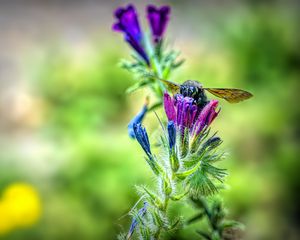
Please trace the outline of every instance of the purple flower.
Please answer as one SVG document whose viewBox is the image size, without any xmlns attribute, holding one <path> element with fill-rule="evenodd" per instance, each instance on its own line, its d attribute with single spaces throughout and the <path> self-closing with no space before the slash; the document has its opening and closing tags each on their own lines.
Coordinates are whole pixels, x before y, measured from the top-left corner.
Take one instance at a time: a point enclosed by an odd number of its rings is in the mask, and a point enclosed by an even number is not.
<svg viewBox="0 0 300 240">
<path fill-rule="evenodd" d="M 146 61 L 147 65 L 150 65 L 149 59 L 144 49 L 142 44 L 143 36 L 139 23 L 137 14 L 134 6 L 130 4 L 128 6 L 124 8 L 120 7 L 116 10 L 114 14 L 118 21 L 117 22 L 113 24 L 113 30 L 116 31 L 123 32 L 125 40 L 129 43 L 136 52 Z"/>
<path fill-rule="evenodd" d="M 147 16 L 149 23 L 151 27 L 153 39 L 154 42 L 157 43 L 161 40 L 166 28 L 166 26 L 169 20 L 170 8 L 169 6 L 163 6 L 159 8 L 154 6 L 155 5 L 148 5 L 147 8 Z"/>
<path fill-rule="evenodd" d="M 193 131 L 194 134 L 197 135 L 202 131 L 204 127 L 209 126 L 215 118 L 216 118 L 220 111 L 216 112 L 217 104 L 218 106 L 218 101 L 216 100 L 211 100 L 202 110 L 194 124 Z"/>
<path fill-rule="evenodd" d="M 175 125 L 182 129 L 188 128 L 194 134 L 198 135 L 204 127 L 208 127 L 212 122 L 218 114 L 220 111 L 216 112 L 216 108 L 218 104 L 218 100 L 211 100 L 203 109 L 195 103 L 194 99 L 190 97 L 184 97 L 180 94 L 177 94 L 173 99 L 168 93 L 164 93 L 164 106 L 167 117 L 169 121 L 174 121 Z"/>
<path fill-rule="evenodd" d="M 176 112 L 174 104 L 174 101 L 169 94 L 165 92 L 164 95 L 164 105 L 165 111 L 169 121 L 171 121 L 175 122 L 176 120 Z"/>
</svg>

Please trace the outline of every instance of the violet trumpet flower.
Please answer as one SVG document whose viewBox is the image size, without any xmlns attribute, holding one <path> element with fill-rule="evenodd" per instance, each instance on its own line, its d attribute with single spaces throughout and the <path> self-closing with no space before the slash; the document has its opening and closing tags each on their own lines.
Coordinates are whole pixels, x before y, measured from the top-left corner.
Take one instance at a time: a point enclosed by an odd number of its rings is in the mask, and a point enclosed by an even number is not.
<svg viewBox="0 0 300 240">
<path fill-rule="evenodd" d="M 163 35 L 166 29 L 167 24 L 169 20 L 170 8 L 169 6 L 163 6 L 159 8 L 153 5 L 148 5 L 147 8 L 147 17 L 151 28 L 153 39 L 154 42 L 157 43 L 162 40 Z"/>
<path fill-rule="evenodd" d="M 143 33 L 142 33 L 138 19 L 138 14 L 137 16 L 136 10 L 134 6 L 131 4 L 124 8 L 120 7 L 116 10 L 114 14 L 118 21 L 117 22 L 113 24 L 113 30 L 116 31 L 123 32 L 124 34 L 125 41 L 127 41 L 136 52 L 144 59 L 148 66 L 149 65 L 150 65 L 149 57 L 147 56 L 146 52 L 142 43 L 143 41 Z"/>
</svg>

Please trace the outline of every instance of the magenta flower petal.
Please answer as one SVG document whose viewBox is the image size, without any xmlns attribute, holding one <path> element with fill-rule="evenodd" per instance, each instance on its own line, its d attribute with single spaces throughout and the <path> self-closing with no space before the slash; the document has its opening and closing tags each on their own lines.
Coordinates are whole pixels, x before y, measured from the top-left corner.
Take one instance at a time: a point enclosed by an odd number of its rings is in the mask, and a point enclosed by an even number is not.
<svg viewBox="0 0 300 240">
<path fill-rule="evenodd" d="M 218 114 L 220 112 L 216 112 L 215 110 L 218 104 L 218 101 L 216 100 L 211 100 L 202 110 L 197 119 L 193 130 L 196 135 L 200 133 L 205 126 L 209 126 Z"/>
<path fill-rule="evenodd" d="M 164 108 L 169 121 L 177 122 L 176 121 L 176 112 L 174 102 L 170 95 L 169 94 L 165 92 L 164 95 Z"/>
<path fill-rule="evenodd" d="M 211 100 L 216 102 L 212 103 L 212 104 L 209 116 L 207 117 L 206 122 L 207 125 L 210 125 L 217 116 L 219 114 L 220 110 L 217 112 L 216 113 L 216 108 L 218 104 L 218 101 L 214 100 Z"/>
<path fill-rule="evenodd" d="M 189 122 L 191 121 L 192 107 L 196 105 L 193 105 L 194 100 L 192 98 L 186 97 L 184 99 L 184 103 L 183 104 L 184 106 L 183 111 L 183 115 L 182 124 L 184 127 L 188 127 L 193 123 Z"/>
<path fill-rule="evenodd" d="M 209 126 L 217 116 L 220 113 L 216 109 L 218 105 L 218 100 L 212 100 L 209 102 L 202 109 L 202 106 L 198 106 L 193 98 L 189 97 L 184 97 L 180 94 L 178 94 L 172 99 L 168 93 L 164 93 L 164 103 L 165 111 L 169 121 L 173 121 L 176 126 L 183 131 L 188 128 L 193 135 L 198 135 L 204 128 Z"/>
</svg>

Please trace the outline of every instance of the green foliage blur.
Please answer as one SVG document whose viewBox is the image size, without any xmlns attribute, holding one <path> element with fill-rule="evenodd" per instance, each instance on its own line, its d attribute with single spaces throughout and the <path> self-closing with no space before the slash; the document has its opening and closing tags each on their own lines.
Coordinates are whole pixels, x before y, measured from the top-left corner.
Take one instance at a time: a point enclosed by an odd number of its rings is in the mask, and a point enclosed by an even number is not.
<svg viewBox="0 0 300 240">
<path fill-rule="evenodd" d="M 108 29 L 99 29 L 99 36 L 91 36 L 87 44 L 71 46 L 60 40 L 50 41 L 37 51 L 31 50 L 24 62 L 24 75 L 28 81 L 31 97 L 36 104 L 32 111 L 40 120 L 26 129 L 34 139 L 28 143 L 34 152 L 39 150 L 38 159 L 30 160 L 7 143 L 1 146 L 0 161 L 0 193 L 9 184 L 16 181 L 29 182 L 38 189 L 42 199 L 43 213 L 39 223 L 30 228 L 18 229 L 0 237 L 0 239 L 115 239 L 118 232 L 130 224 L 130 218 L 126 214 L 138 199 L 134 186 L 138 184 L 152 185 L 152 177 L 138 144 L 127 136 L 127 123 L 142 106 L 148 90 L 126 95 L 125 90 L 135 81 L 130 74 L 119 68 L 117 64 L 121 58 L 129 57 L 128 47 L 119 34 L 110 33 L 110 23 L 107 19 Z M 258 4 L 253 2 L 224 7 L 195 3 L 197 7 L 172 0 L 173 13 L 168 38 L 186 60 L 183 67 L 173 77 L 175 82 L 182 82 L 187 79 L 196 79 L 208 87 L 233 87 L 245 89 L 253 93 L 255 98 L 233 106 L 221 100 L 221 114 L 212 127 L 219 133 L 229 154 L 223 164 L 230 174 L 227 180 L 228 189 L 221 192 L 230 217 L 245 224 L 245 239 L 297 239 L 299 235 L 299 172 L 299 119 L 300 115 L 298 103 L 300 70 L 299 26 L 297 22 L 299 7 L 292 4 Z M 189 229 L 176 233 L 168 239 L 199 239 L 193 231 L 198 228 L 197 222 Z M 156 129 L 159 125 L 154 115 L 150 113 L 144 123 L 148 129 Z M 180 208 L 173 206 L 172 214 L 179 213 L 190 217 L 194 210 L 187 206 Z M 150 140 L 155 143 L 154 134 Z M 163 117 L 163 113 L 158 111 L 159 115 Z"/>
</svg>

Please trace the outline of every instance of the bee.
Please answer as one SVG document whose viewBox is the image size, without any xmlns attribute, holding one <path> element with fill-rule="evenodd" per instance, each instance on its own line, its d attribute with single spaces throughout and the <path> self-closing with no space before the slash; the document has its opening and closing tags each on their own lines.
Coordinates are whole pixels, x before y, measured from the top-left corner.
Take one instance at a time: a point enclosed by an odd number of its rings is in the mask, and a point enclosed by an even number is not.
<svg viewBox="0 0 300 240">
<path fill-rule="evenodd" d="M 179 93 L 185 97 L 189 97 L 193 98 L 198 106 L 202 107 L 206 105 L 208 101 L 205 91 L 207 91 L 215 96 L 223 99 L 230 103 L 237 103 L 250 98 L 253 96 L 251 93 L 244 90 L 232 88 L 204 88 L 201 83 L 198 82 L 193 80 L 188 80 L 186 81 L 182 84 L 178 84 L 162 79 L 158 79 L 161 81 L 166 85 L 173 94 Z"/>
</svg>

